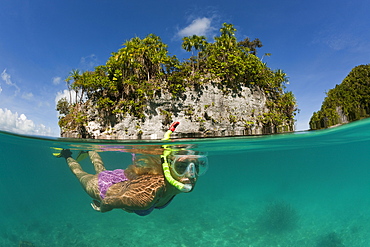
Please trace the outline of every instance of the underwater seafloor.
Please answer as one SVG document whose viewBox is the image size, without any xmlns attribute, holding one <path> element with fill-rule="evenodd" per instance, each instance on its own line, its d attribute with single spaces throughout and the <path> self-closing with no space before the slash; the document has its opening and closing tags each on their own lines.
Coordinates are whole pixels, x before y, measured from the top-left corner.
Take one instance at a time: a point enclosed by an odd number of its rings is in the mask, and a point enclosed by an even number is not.
<svg viewBox="0 0 370 247">
<path fill-rule="evenodd" d="M 126 168 L 131 160 L 130 150 L 148 150 L 161 147 L 162 141 L 113 141 L 77 140 L 23 136 L 0 132 L 0 196 L 0 246 L 77 246 L 81 247 L 144 246 L 246 246 L 252 247 L 285 246 L 314 247 L 335 246 L 370 247 L 370 119 L 366 119 L 327 130 L 277 135 L 249 137 L 199 139 L 179 139 L 171 141 L 170 145 L 187 145 L 196 150 L 208 152 L 209 170 L 199 180 L 193 192 L 176 196 L 169 206 L 143 217 L 116 209 L 106 213 L 95 212 L 90 206 L 91 201 L 69 169 L 64 160 L 53 157 L 51 147 L 71 148 L 75 156 L 80 150 L 98 150 L 108 169 Z M 92 165 L 85 159 L 81 164 L 87 171 L 92 172 Z"/>
</svg>

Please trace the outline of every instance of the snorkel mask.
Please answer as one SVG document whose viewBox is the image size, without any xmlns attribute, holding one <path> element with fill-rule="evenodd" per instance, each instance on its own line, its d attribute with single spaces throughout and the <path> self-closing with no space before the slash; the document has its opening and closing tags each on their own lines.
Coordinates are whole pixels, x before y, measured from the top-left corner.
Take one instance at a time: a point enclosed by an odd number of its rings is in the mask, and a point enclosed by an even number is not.
<svg viewBox="0 0 370 247">
<path fill-rule="evenodd" d="M 190 184 L 184 184 L 173 178 L 171 171 L 176 176 L 180 178 L 185 177 L 191 179 L 193 179 L 205 173 L 208 167 L 208 160 L 206 156 L 200 154 L 190 150 L 184 150 L 172 149 L 167 145 L 163 145 L 164 150 L 163 155 L 161 155 L 162 162 L 162 166 L 166 180 L 172 185 L 182 192 L 190 192 L 194 187 Z M 174 122 L 169 129 L 165 134 L 163 140 L 170 140 L 170 135 L 174 132 L 176 128 L 179 124 L 179 122 Z"/>
<path fill-rule="evenodd" d="M 178 177 L 182 177 L 195 178 L 196 176 L 200 176 L 202 175 L 207 171 L 208 167 L 208 160 L 206 156 L 204 155 L 195 155 L 193 154 L 181 155 L 174 153 L 176 154 L 171 154 L 170 158 L 172 158 L 172 161 L 170 165 L 171 171 Z"/>
</svg>

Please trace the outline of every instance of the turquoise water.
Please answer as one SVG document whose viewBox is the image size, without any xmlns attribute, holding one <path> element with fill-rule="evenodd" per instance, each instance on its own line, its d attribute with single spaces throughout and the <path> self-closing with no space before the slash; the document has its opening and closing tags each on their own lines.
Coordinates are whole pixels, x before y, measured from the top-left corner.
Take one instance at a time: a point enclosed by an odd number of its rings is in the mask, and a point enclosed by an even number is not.
<svg viewBox="0 0 370 247">
<path fill-rule="evenodd" d="M 359 246 L 363 247 L 370 246 L 370 118 L 332 129 L 320 131 L 257 137 L 200 139 L 175 140 L 171 144 L 186 144 L 197 150 L 208 152 L 210 167 L 206 174 L 200 178 L 193 192 L 178 195 L 168 207 L 143 217 L 116 209 L 106 213 L 95 212 L 89 205 L 91 201 L 70 171 L 64 160 L 53 157 L 51 147 L 71 148 L 75 155 L 81 150 L 99 150 L 107 169 L 125 168 L 131 161 L 130 149 L 150 150 L 160 148 L 162 143 L 158 141 L 117 142 L 56 139 L 45 139 L 21 136 L 0 132 L 0 158 L 1 162 L 0 185 L 1 200 L 0 207 L 0 246 L 18 246 L 27 242 L 36 246 L 223 246 Z M 92 165 L 86 159 L 81 163 L 87 171 L 92 172 Z"/>
</svg>

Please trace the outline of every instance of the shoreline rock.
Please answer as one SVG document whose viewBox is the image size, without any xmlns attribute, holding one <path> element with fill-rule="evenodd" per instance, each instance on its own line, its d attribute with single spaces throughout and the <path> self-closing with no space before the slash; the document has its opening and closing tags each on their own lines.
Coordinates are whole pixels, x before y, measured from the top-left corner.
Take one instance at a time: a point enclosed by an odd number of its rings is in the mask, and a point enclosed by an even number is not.
<svg viewBox="0 0 370 247">
<path fill-rule="evenodd" d="M 81 138 L 108 139 L 161 139 L 171 123 L 178 120 L 181 123 L 173 135 L 174 138 L 178 137 L 211 137 L 232 136 L 255 135 L 279 133 L 294 131 L 294 123 L 286 123 L 280 130 L 275 127 L 264 127 L 260 120 L 261 116 L 269 111 L 266 105 L 268 97 L 262 90 L 257 87 L 241 87 L 238 93 L 225 93 L 219 88 L 211 84 L 207 84 L 198 89 L 190 89 L 183 94 L 181 98 L 175 98 L 171 95 L 163 92 L 147 104 L 145 111 L 145 116 L 144 120 L 127 115 L 119 114 L 112 115 L 108 117 L 109 123 L 101 117 L 97 109 L 86 102 L 83 106 L 88 115 L 85 125 L 73 130 L 61 131 L 61 137 Z"/>
</svg>

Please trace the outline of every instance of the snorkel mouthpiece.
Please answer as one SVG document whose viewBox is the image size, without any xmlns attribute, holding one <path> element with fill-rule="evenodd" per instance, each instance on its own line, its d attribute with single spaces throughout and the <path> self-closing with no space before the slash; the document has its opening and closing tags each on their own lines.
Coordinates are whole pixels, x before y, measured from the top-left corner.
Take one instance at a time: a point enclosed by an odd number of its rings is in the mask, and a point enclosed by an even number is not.
<svg viewBox="0 0 370 247">
<path fill-rule="evenodd" d="M 181 190 L 183 192 L 190 192 L 192 189 L 192 185 L 188 184 L 183 184 L 183 186 Z"/>
</svg>

